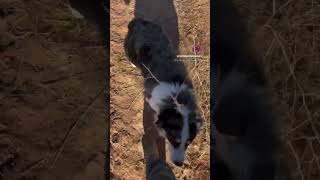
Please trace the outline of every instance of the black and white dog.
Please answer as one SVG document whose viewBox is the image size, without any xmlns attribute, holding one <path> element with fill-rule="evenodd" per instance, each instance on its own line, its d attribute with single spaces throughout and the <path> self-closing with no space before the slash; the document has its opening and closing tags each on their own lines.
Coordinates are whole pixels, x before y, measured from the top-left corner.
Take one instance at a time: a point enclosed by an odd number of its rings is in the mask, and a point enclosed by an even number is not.
<svg viewBox="0 0 320 180">
<path fill-rule="evenodd" d="M 213 96 L 212 101 L 212 114 L 211 135 L 212 143 L 211 147 L 212 173 L 212 177 L 218 180 L 271 180 L 275 179 L 275 170 L 276 164 L 275 157 L 277 140 L 274 134 L 274 118 L 272 114 L 271 103 L 271 97 L 268 91 L 268 84 L 260 65 L 252 51 L 249 41 L 249 37 L 238 13 L 231 0 L 215 0 L 213 4 L 214 11 L 213 26 L 215 37 L 213 45 L 214 49 L 211 69 L 212 73 L 211 80 L 212 87 L 211 91 Z"/>
<path fill-rule="evenodd" d="M 189 78 L 185 67 L 183 63 L 175 60 L 176 57 L 169 41 L 160 26 L 148 21 L 139 18 L 135 18 L 128 24 L 128 33 L 125 40 L 124 48 L 129 59 L 133 65 L 139 68 L 144 78 L 144 94 L 146 101 L 153 110 L 155 115 L 154 122 L 160 134 L 169 141 L 170 158 L 175 165 L 179 166 L 183 165 L 184 160 L 187 147 L 193 141 L 202 125 L 202 121 L 198 115 L 195 96 L 193 90 L 193 86 Z"/>
</svg>

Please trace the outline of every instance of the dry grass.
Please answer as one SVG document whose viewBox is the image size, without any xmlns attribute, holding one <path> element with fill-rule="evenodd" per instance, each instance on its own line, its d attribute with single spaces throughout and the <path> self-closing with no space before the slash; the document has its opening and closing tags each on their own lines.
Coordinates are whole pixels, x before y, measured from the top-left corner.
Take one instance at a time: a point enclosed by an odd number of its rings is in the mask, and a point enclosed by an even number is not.
<svg viewBox="0 0 320 180">
<path fill-rule="evenodd" d="M 320 73 L 319 53 L 320 31 L 320 5 L 319 1 L 311 0 L 282 0 L 264 1 L 254 0 L 250 3 L 246 3 L 242 0 L 237 0 L 237 3 L 243 14 L 248 20 L 249 29 L 253 34 L 253 41 L 262 56 L 266 72 L 272 86 L 274 94 L 274 107 L 278 116 L 279 126 L 279 133 L 285 145 L 284 150 L 282 154 L 287 162 L 290 172 L 295 180 L 314 180 L 320 178 L 320 119 L 320 98 L 319 94 L 320 90 L 320 85 L 319 81 Z"/>
</svg>

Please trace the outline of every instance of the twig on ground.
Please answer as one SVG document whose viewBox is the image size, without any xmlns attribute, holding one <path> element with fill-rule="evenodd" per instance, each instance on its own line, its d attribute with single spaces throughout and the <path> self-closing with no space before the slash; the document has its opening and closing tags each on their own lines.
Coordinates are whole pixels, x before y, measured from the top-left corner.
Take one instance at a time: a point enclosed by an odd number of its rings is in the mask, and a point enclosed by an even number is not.
<svg viewBox="0 0 320 180">
<path fill-rule="evenodd" d="M 16 179 L 16 180 L 20 180 L 21 179 L 31 172 L 32 170 L 40 165 L 46 161 L 47 159 L 44 158 L 38 161 L 33 165 L 21 173 Z"/>
<path fill-rule="evenodd" d="M 61 145 L 57 151 L 53 161 L 49 169 L 53 168 L 61 153 L 64 148 L 65 144 L 69 137 L 72 132 L 78 124 L 85 116 L 88 112 L 90 108 L 94 105 L 95 102 L 101 94 L 103 94 L 106 89 L 106 87 L 105 87 L 103 88 L 102 88 L 88 105 L 84 112 L 80 115 L 80 116 L 72 125 L 69 129 L 64 138 Z"/>
<path fill-rule="evenodd" d="M 139 96 L 141 94 L 140 90 L 136 95 L 133 100 L 130 104 L 128 108 L 128 111 L 130 111 L 133 104 Z"/>
<path fill-rule="evenodd" d="M 270 24 L 270 23 L 277 14 L 281 12 L 280 11 L 286 7 L 293 1 L 295 0 L 288 0 L 288 1 L 278 8 L 272 16 L 270 16 L 268 20 L 255 32 L 255 34 L 260 32 L 263 28 Z"/>
<path fill-rule="evenodd" d="M 294 148 L 290 142 L 288 142 L 288 144 L 291 150 L 296 161 L 298 168 L 297 166 L 300 176 L 301 176 L 301 180 L 304 180 L 304 176 L 302 170 L 300 161 L 298 156 L 294 149 Z"/>
</svg>

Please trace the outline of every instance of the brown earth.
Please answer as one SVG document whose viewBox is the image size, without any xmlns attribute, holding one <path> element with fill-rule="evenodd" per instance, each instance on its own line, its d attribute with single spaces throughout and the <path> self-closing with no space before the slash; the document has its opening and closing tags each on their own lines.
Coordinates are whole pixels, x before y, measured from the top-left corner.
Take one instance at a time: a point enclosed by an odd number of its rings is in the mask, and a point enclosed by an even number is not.
<svg viewBox="0 0 320 180">
<path fill-rule="evenodd" d="M 78 20 L 72 16 L 67 6 L 67 1 L 43 0 L 0 0 L 0 7 L 0 179 L 6 180 L 17 179 L 25 180 L 82 179 L 104 179 L 105 143 L 106 126 L 104 97 L 103 93 L 105 89 L 104 71 L 106 54 L 102 47 L 101 39 L 95 28 L 83 20 Z"/>
<path fill-rule="evenodd" d="M 142 16 L 161 25 L 167 34 L 174 47 L 177 43 L 175 37 L 177 34 L 174 27 L 175 18 L 174 9 L 170 0 L 164 1 L 154 1 L 136 0 L 137 4 L 133 1 L 127 6 L 123 0 L 115 0 L 110 3 L 110 14 L 111 22 L 110 26 L 111 46 L 111 57 L 110 61 L 111 67 L 110 91 L 111 99 L 110 103 L 111 123 L 111 171 L 113 175 L 113 179 L 124 179 L 129 180 L 145 178 L 145 163 L 143 159 L 143 151 L 141 141 L 143 133 L 143 123 L 142 119 L 143 105 L 143 96 L 142 77 L 137 69 L 132 67 L 124 53 L 123 46 L 124 38 L 127 32 L 127 25 L 134 15 L 141 17 Z M 174 2 L 178 19 L 178 27 L 180 39 L 180 54 L 189 55 L 194 55 L 194 49 L 196 44 L 200 43 L 204 48 L 202 53 L 203 59 L 195 61 L 184 61 L 190 70 L 190 75 L 196 88 L 198 103 L 203 117 L 205 121 L 205 125 L 194 142 L 189 146 L 186 163 L 182 168 L 172 165 L 167 155 L 167 160 L 173 168 L 175 174 L 178 179 L 199 179 L 203 180 L 210 179 L 209 173 L 210 169 L 209 144 L 209 101 L 210 94 L 209 73 L 210 22 L 209 11 L 210 13 L 209 1 L 200 1 L 192 0 L 187 2 L 182 0 Z"/>
</svg>

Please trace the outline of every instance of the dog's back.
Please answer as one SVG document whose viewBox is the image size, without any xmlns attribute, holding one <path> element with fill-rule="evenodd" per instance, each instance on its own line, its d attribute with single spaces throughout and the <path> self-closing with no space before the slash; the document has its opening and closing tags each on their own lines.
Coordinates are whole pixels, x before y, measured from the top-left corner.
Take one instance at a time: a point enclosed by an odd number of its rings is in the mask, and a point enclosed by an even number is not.
<svg viewBox="0 0 320 180">
<path fill-rule="evenodd" d="M 135 18 L 131 20 L 128 26 L 128 33 L 125 39 L 124 48 L 127 55 L 129 59 L 134 65 L 140 69 L 142 74 L 145 78 L 150 76 L 150 72 L 160 81 L 168 82 L 169 83 L 174 82 L 180 84 L 184 83 L 191 87 L 193 86 L 188 76 L 187 70 L 182 62 L 175 60 L 176 55 L 169 40 L 160 26 L 152 22 L 139 18 Z"/>
</svg>

